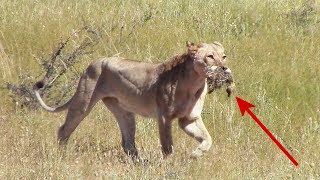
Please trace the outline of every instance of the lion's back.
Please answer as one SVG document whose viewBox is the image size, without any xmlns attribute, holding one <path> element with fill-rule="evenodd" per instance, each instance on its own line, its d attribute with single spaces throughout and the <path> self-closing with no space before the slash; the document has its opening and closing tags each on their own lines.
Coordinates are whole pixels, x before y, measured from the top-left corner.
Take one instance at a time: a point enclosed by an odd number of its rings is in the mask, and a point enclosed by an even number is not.
<svg viewBox="0 0 320 180">
<path fill-rule="evenodd" d="M 111 97 L 116 98 L 122 108 L 130 112 L 135 112 L 138 114 L 149 117 L 153 117 L 155 113 L 156 106 L 155 101 L 155 90 L 154 86 L 157 79 L 155 71 L 157 66 L 155 64 L 139 62 L 116 57 L 111 57 L 98 60 L 98 63 L 92 63 L 95 64 L 99 64 L 100 61 L 102 66 L 102 71 L 100 79 L 97 86 L 99 90 L 107 97 Z"/>
</svg>

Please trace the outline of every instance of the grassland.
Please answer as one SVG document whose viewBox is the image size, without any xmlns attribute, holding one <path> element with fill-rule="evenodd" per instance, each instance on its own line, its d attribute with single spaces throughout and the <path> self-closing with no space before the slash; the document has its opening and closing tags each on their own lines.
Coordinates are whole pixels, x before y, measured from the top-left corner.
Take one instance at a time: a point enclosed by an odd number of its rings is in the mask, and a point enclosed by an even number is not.
<svg viewBox="0 0 320 180">
<path fill-rule="evenodd" d="M 248 0 L 232 1 L 215 0 L 199 1 L 185 0 L 177 2 L 171 1 L 159 1 L 81 0 L 77 1 L 47 0 L 24 0 L 20 1 L 0 0 L 0 81 L 2 88 L 6 82 L 20 82 L 19 77 L 28 74 L 36 79 L 43 71 L 40 64 L 39 57 L 48 55 L 59 41 L 74 31 L 87 25 L 100 29 L 102 34 L 101 42 L 94 53 L 83 58 L 77 68 L 81 71 L 96 57 L 118 55 L 151 62 L 158 62 L 185 50 L 185 41 L 206 42 L 218 41 L 224 44 L 230 65 L 237 83 L 237 95 L 255 104 L 254 112 L 265 124 L 300 163 L 296 168 L 248 116 L 241 117 L 233 96 L 230 100 L 222 90 L 207 96 L 203 117 L 214 142 L 213 147 L 204 157 L 198 160 L 189 159 L 189 155 L 196 142 L 183 133 L 174 122 L 174 134 L 175 152 L 173 157 L 162 161 L 156 122 L 138 116 L 137 143 L 141 155 L 150 161 L 145 165 L 134 165 L 123 153 L 120 144 L 120 133 L 113 117 L 100 103 L 78 128 L 70 139 L 67 151 L 63 154 L 58 149 L 56 141 L 56 129 L 64 122 L 65 113 L 50 114 L 42 110 L 21 109 L 18 105 L 12 102 L 8 91 L 3 87 L 0 91 L 1 98 L 0 113 L 0 179 L 236 179 L 320 179 L 320 74 L 320 16 L 319 1 L 282 0 L 278 1 L 268 0 L 254 1 Z"/>
</svg>

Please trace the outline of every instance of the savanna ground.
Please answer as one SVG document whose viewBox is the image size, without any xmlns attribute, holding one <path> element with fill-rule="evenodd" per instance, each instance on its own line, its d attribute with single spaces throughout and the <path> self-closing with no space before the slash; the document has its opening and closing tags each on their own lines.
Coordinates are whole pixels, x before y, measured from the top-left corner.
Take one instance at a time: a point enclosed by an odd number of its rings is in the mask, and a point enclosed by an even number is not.
<svg viewBox="0 0 320 180">
<path fill-rule="evenodd" d="M 151 1 L 89 0 L 72 1 L 52 0 L 25 0 L 21 1 L 9 0 L 0 0 L 0 81 L 1 85 L 0 126 L 0 179 L 177 179 L 301 179 L 320 179 L 320 75 L 320 14 L 319 1 L 264 0 L 258 1 L 249 0 L 231 1 L 216 0 L 202 1 L 184 0 L 179 2 L 155 0 Z M 5 82 L 21 83 L 21 76 L 29 75 L 35 81 L 41 79 L 44 71 L 41 67 L 39 58 L 50 54 L 57 43 L 74 31 L 88 25 L 100 29 L 101 41 L 93 53 L 82 57 L 75 69 L 80 72 L 96 57 L 118 55 L 151 62 L 162 61 L 177 53 L 185 52 L 185 41 L 204 42 L 219 41 L 224 45 L 228 56 L 228 66 L 232 69 L 237 85 L 236 95 L 256 105 L 253 111 L 299 162 L 299 166 L 295 167 L 248 115 L 241 117 L 234 97 L 228 99 L 224 90 L 219 90 L 207 96 L 203 117 L 206 125 L 213 139 L 213 148 L 202 158 L 195 160 L 189 158 L 190 153 L 197 143 L 174 124 L 174 136 L 175 152 L 173 157 L 162 161 L 156 121 L 138 116 L 137 137 L 137 145 L 141 155 L 150 161 L 146 164 L 133 164 L 123 152 L 120 145 L 120 133 L 114 119 L 102 104 L 98 104 L 93 111 L 77 129 L 70 139 L 67 150 L 64 155 L 58 149 L 55 133 L 64 120 L 65 113 L 50 114 L 40 109 L 34 110 L 20 107 L 17 103 L 12 102 L 9 91 L 5 89 Z M 66 74 L 61 81 L 69 82 Z M 56 89 L 55 93 L 62 94 L 62 90 Z"/>
</svg>

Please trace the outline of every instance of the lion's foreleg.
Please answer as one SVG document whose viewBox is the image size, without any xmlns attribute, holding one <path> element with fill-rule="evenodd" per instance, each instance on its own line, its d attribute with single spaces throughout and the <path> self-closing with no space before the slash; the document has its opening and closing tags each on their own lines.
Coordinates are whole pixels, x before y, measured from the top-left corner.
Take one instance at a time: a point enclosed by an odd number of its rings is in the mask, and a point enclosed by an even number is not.
<svg viewBox="0 0 320 180">
<path fill-rule="evenodd" d="M 192 152 L 192 157 L 198 157 L 202 155 L 204 151 L 208 151 L 210 148 L 212 144 L 212 139 L 205 126 L 203 122 L 201 117 L 199 115 L 199 117 L 191 119 L 187 118 L 183 118 L 179 119 L 179 125 L 189 136 L 193 137 L 199 142 L 200 142 L 199 146 Z"/>
<path fill-rule="evenodd" d="M 199 146 L 192 152 L 192 157 L 197 157 L 202 155 L 204 151 L 208 151 L 210 148 L 212 144 L 212 139 L 205 126 L 202 120 L 201 115 L 201 113 L 203 108 L 206 92 L 207 94 L 206 88 L 207 90 L 206 83 L 203 91 L 195 105 L 189 115 L 179 119 L 179 125 L 189 136 L 193 137 L 199 142 L 200 142 Z"/>
<path fill-rule="evenodd" d="M 173 153 L 173 148 L 172 131 L 172 120 L 164 117 L 165 116 L 160 116 L 158 119 L 158 124 L 159 130 L 160 140 L 162 151 L 164 158 L 165 158 L 169 155 Z"/>
</svg>

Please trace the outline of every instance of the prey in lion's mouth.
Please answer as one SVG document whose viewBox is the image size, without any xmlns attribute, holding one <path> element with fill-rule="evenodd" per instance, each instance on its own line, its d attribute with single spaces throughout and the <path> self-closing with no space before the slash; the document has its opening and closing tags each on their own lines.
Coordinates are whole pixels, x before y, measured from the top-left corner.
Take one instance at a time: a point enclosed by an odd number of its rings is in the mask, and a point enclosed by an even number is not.
<svg viewBox="0 0 320 180">
<path fill-rule="evenodd" d="M 234 91 L 235 87 L 234 81 L 232 76 L 231 71 L 229 68 L 223 66 L 219 66 L 217 67 L 213 67 L 208 69 L 207 85 L 209 94 L 213 92 L 215 90 L 220 88 L 225 85 L 226 85 L 227 88 L 226 91 L 228 94 L 228 96 L 229 98 Z"/>
</svg>

